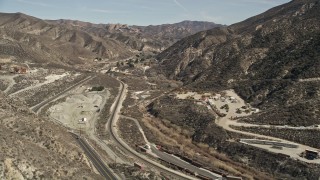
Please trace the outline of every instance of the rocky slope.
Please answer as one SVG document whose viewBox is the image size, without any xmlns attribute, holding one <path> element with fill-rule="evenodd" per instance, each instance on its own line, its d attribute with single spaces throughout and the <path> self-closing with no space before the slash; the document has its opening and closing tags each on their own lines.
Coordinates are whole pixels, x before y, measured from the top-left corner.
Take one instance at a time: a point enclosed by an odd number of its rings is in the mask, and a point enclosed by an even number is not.
<svg viewBox="0 0 320 180">
<path fill-rule="evenodd" d="M 0 119 L 1 124 L 0 129 L 0 179 L 79 179 L 104 179 L 99 175 L 94 173 L 90 166 L 89 161 L 68 132 L 63 128 L 49 121 L 37 117 L 22 103 L 17 99 L 9 99 L 0 92 L 0 97 L 1 101 L 0 106 Z"/>
<path fill-rule="evenodd" d="M 236 24 L 226 27 L 215 28 L 210 30 L 201 32 L 183 39 L 178 42 L 158 55 L 160 71 L 170 78 L 181 80 L 189 87 L 200 90 L 217 90 L 233 88 L 247 101 L 256 106 L 267 111 L 264 115 L 273 116 L 271 110 L 278 109 L 277 117 L 293 125 L 320 124 L 320 116 L 317 107 L 319 103 L 320 85 L 320 53 L 320 2 L 316 0 L 295 0 L 285 4 L 271 9 L 261 14 Z M 256 119 L 268 123 L 268 118 L 260 117 Z M 295 109 L 299 109 L 299 114 L 295 113 Z"/>
<path fill-rule="evenodd" d="M 94 58 L 99 57 L 108 59 L 125 58 L 132 56 L 132 53 L 126 45 L 113 39 L 107 38 L 102 39 L 84 31 L 73 29 L 63 25 L 54 25 L 40 19 L 19 13 L 15 13 L 11 14 L 7 13 L 0 13 L 0 52 L 2 56 L 14 56 L 17 60 L 24 61 L 44 62 L 47 63 L 52 62 L 67 65 L 86 63 L 91 62 Z"/>
<path fill-rule="evenodd" d="M 75 29 L 79 29 L 95 35 L 104 39 L 109 38 L 114 39 L 121 42 L 125 44 L 133 49 L 141 51 L 154 51 L 158 52 L 168 47 L 178 40 L 203 30 L 207 30 L 215 27 L 219 27 L 223 25 L 210 22 L 192 21 L 184 21 L 179 23 L 171 24 L 156 25 L 144 26 L 132 26 L 121 24 L 94 24 L 85 22 L 69 20 L 53 20 L 47 21 L 54 24 L 62 24 Z"/>
</svg>

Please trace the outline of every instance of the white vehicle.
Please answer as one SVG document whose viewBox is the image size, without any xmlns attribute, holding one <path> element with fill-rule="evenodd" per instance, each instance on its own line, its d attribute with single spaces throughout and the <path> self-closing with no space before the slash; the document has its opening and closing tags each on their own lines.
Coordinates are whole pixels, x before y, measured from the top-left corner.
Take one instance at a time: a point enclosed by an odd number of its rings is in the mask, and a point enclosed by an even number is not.
<svg viewBox="0 0 320 180">
<path fill-rule="evenodd" d="M 81 122 L 86 122 L 87 120 L 87 118 L 82 118 L 78 121 Z"/>
</svg>

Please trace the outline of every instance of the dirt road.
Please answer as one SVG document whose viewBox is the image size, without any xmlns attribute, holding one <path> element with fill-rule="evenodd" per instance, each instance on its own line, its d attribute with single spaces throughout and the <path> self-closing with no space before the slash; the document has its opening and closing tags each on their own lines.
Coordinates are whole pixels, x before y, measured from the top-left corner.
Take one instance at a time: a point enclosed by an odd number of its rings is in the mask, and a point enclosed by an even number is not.
<svg viewBox="0 0 320 180">
<path fill-rule="evenodd" d="M 254 146 L 268 150 L 272 152 L 286 154 L 295 159 L 298 159 L 305 162 L 311 163 L 315 163 L 320 164 L 320 159 L 318 160 L 308 160 L 304 158 L 299 156 L 299 154 L 305 151 L 305 149 L 309 149 L 319 151 L 318 149 L 314 148 L 301 144 L 300 144 L 290 141 L 270 136 L 262 135 L 233 129 L 229 126 L 241 126 L 250 127 L 254 126 L 256 127 L 260 125 L 258 125 L 245 123 L 240 123 L 235 120 L 231 120 L 232 117 L 236 117 L 249 115 L 251 114 L 243 114 L 245 113 L 240 114 L 236 113 L 237 108 L 241 108 L 241 107 L 246 105 L 244 101 L 232 90 L 230 90 L 226 91 L 227 95 L 234 97 L 237 99 L 237 103 L 229 103 L 229 112 L 224 111 L 223 113 L 227 113 L 225 117 L 220 117 L 215 120 L 215 123 L 226 130 L 246 135 L 253 136 L 258 138 L 262 138 L 289 144 L 297 145 L 299 147 L 297 148 L 290 148 L 276 149 L 269 146 L 261 145 L 254 144 L 253 147 Z"/>
</svg>

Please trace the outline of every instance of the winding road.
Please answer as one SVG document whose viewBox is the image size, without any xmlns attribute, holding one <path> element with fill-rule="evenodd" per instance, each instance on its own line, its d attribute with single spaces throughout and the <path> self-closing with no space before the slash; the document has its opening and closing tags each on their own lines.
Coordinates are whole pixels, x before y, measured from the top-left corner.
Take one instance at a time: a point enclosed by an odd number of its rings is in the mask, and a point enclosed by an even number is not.
<svg viewBox="0 0 320 180">
<path fill-rule="evenodd" d="M 152 167 L 161 172 L 167 175 L 170 175 L 170 177 L 178 179 L 197 179 L 179 172 L 175 171 L 160 164 L 151 160 L 144 156 L 138 153 L 126 144 L 123 140 L 119 138 L 119 136 L 116 131 L 116 125 L 117 121 L 119 118 L 119 113 L 122 106 L 122 102 L 124 101 L 126 94 L 127 85 L 120 81 L 120 90 L 115 102 L 113 105 L 113 110 L 109 120 L 107 124 L 106 123 L 107 129 L 110 133 L 111 137 L 111 139 L 129 155 L 130 155 L 140 162 L 141 162 L 145 165 Z"/>
</svg>

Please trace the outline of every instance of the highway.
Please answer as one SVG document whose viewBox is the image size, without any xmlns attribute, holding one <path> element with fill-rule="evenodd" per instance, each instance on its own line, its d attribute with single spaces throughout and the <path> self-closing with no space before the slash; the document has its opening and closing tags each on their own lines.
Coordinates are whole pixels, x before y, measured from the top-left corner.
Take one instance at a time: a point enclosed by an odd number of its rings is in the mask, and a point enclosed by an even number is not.
<svg viewBox="0 0 320 180">
<path fill-rule="evenodd" d="M 85 141 L 80 137 L 77 134 L 71 133 L 85 153 L 89 158 L 101 175 L 105 177 L 105 179 L 111 180 L 115 180 L 117 179 L 107 166 L 106 166 L 96 152 L 88 145 L 86 141 Z M 43 107 L 53 100 L 66 93 L 76 87 L 92 79 L 97 76 L 88 76 L 88 77 L 82 80 L 71 86 L 59 93 L 52 97 L 51 97 L 44 101 L 36 105 L 31 108 L 36 113 Z"/>
<path fill-rule="evenodd" d="M 130 147 L 123 141 L 119 138 L 115 131 L 117 131 L 113 128 L 116 126 L 116 119 L 117 121 L 119 115 L 118 114 L 120 111 L 122 104 L 123 99 L 124 101 L 126 85 L 122 82 L 120 81 L 121 86 L 120 88 L 120 92 L 118 96 L 114 105 L 114 108 L 107 124 L 107 129 L 109 130 L 112 140 L 116 143 L 129 155 L 130 155 L 136 159 L 143 164 L 149 167 L 152 167 L 166 174 L 171 176 L 172 178 L 181 179 L 197 179 L 195 178 L 187 175 L 180 172 L 175 171 L 162 165 L 147 158 L 138 153 Z"/>
<path fill-rule="evenodd" d="M 122 102 L 125 98 L 125 93 L 126 86 L 123 82 L 119 81 L 121 86 L 120 89 L 119 94 L 116 99 L 110 118 L 107 124 L 106 123 L 107 128 L 111 135 L 111 139 L 129 155 L 133 157 L 138 161 L 146 166 L 154 168 L 173 178 L 178 179 L 197 179 L 194 177 L 192 177 L 177 171 L 173 170 L 153 161 L 142 155 L 138 153 L 130 147 L 122 140 L 118 136 L 115 131 L 114 127 L 116 126 L 116 121 L 122 105 Z M 102 161 L 95 151 L 82 139 L 78 135 L 71 133 L 76 139 L 79 144 L 86 154 L 91 160 L 98 171 L 103 176 L 107 179 L 117 179 L 104 163 Z M 53 100 L 64 94 L 83 83 L 95 77 L 96 76 L 90 76 L 69 87 L 63 91 L 32 107 L 31 108 L 34 112 L 38 113 L 41 109 L 43 107 Z M 189 165 L 182 163 L 185 167 L 186 166 L 190 167 L 190 163 Z M 180 161 L 174 160 L 180 163 L 176 165 L 181 165 Z M 198 174 L 203 174 L 202 172 Z"/>
<path fill-rule="evenodd" d="M 105 179 L 110 180 L 115 180 L 117 179 L 110 170 L 103 162 L 96 152 L 93 150 L 92 149 L 82 138 L 75 134 L 71 133 L 72 135 L 73 136 L 84 151 L 87 156 L 87 158 L 88 156 L 95 167 L 99 172 L 101 175 L 105 177 Z"/>
<path fill-rule="evenodd" d="M 88 77 L 84 79 L 69 87 L 63 91 L 49 98 L 30 108 L 30 109 L 36 113 L 38 113 L 40 109 L 50 102 L 58 97 L 74 88 L 79 85 L 86 82 L 91 79 L 95 77 L 96 76 L 88 76 Z"/>
</svg>

